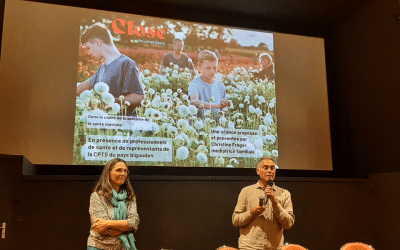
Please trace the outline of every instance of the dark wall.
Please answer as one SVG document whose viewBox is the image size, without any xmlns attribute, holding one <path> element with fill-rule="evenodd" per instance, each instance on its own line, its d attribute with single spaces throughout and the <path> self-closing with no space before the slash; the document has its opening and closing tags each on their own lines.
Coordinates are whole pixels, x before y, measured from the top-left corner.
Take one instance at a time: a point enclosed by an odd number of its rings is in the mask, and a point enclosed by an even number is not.
<svg viewBox="0 0 400 250">
<path fill-rule="evenodd" d="M 395 173 L 375 174 L 370 175 L 371 191 L 371 201 L 373 212 L 374 241 L 374 247 L 377 249 L 397 249 L 400 244 L 399 230 L 400 218 L 398 211 L 400 211 L 400 201 L 397 196 L 400 192 L 400 172 Z"/>
<path fill-rule="evenodd" d="M 8 228 L 16 226 L 16 220 L 11 218 L 15 218 L 15 213 L 13 212 L 17 203 L 18 204 L 21 198 L 19 194 L 13 193 L 10 187 L 21 182 L 22 177 L 21 172 L 22 160 L 22 156 L 18 157 L 6 156 L 0 155 L 0 227 L 2 227 L 3 223 L 6 223 L 6 229 L 5 234 L 6 238 L 1 238 L 2 231 L 0 228 L 0 250 L 12 250 L 9 247 L 12 241 L 10 240 Z M 8 177 L 11 176 L 18 177 L 15 179 Z"/>
<path fill-rule="evenodd" d="M 196 250 L 215 249 L 223 245 L 236 246 L 239 235 L 239 229 L 232 226 L 231 217 L 239 193 L 242 188 L 257 181 L 256 175 L 253 180 L 241 180 L 237 177 L 231 180 L 215 180 L 205 177 L 200 177 L 196 180 L 158 180 L 151 178 L 132 181 L 137 197 L 138 211 L 141 221 L 136 237 L 138 249 L 154 250 L 164 248 L 178 250 L 192 249 Z M 369 190 L 368 181 L 357 179 L 346 179 L 279 178 L 276 184 L 291 191 L 296 219 L 293 229 L 285 231 L 285 241 L 301 244 L 311 249 L 337 250 L 344 244 L 351 241 L 360 241 L 372 244 L 372 229 Z M 83 249 L 86 243 L 90 226 L 88 210 L 90 193 L 95 183 L 95 177 L 25 176 L 22 187 L 24 193 L 21 201 L 22 211 L 19 226 L 18 240 L 12 249 L 51 249 L 55 246 L 59 249 Z"/>
<path fill-rule="evenodd" d="M 372 0 L 367 4 L 337 25 L 332 27 L 332 31 L 326 39 L 326 50 L 331 127 L 334 167 L 339 168 L 348 175 L 360 174 L 394 172 L 399 170 L 397 154 L 400 149 L 400 129 L 399 103 L 400 87 L 399 81 L 400 55 L 400 22 L 394 18 L 394 13 L 400 13 L 399 0 Z"/>
<path fill-rule="evenodd" d="M 400 92 L 399 77 L 400 59 L 400 20 L 395 18 L 394 14 L 400 14 L 399 0 L 372 0 L 332 29 L 326 40 L 328 84 L 330 109 L 333 158 L 336 169 L 340 168 L 346 175 L 365 174 L 370 173 L 371 191 L 371 206 L 373 213 L 374 245 L 375 249 L 398 249 L 400 242 L 398 235 L 399 216 L 395 213 L 400 207 L 397 197 L 400 191 L 398 157 L 400 134 L 399 98 Z"/>
</svg>

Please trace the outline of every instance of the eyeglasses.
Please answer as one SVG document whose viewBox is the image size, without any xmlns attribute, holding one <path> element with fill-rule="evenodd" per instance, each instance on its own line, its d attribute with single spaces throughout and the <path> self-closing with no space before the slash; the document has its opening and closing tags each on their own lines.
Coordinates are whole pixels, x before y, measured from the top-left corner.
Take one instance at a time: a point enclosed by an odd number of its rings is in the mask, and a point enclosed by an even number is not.
<svg viewBox="0 0 400 250">
<path fill-rule="evenodd" d="M 129 174 L 129 170 L 125 169 L 116 169 L 112 170 L 114 171 L 118 174 L 127 174 L 128 175 Z"/>
</svg>

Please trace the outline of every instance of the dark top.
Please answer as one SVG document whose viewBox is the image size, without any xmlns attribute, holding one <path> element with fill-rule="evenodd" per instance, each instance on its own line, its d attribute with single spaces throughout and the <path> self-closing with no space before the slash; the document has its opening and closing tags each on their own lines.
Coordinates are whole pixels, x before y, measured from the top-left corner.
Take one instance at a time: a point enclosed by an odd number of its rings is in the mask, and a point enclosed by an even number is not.
<svg viewBox="0 0 400 250">
<path fill-rule="evenodd" d="M 167 67 L 171 67 L 170 63 L 172 62 L 172 63 L 177 65 L 181 68 L 189 68 L 190 70 L 194 68 L 191 58 L 184 53 L 183 52 L 179 60 L 176 60 L 173 55 L 173 51 L 169 53 L 165 54 L 162 59 L 162 66 Z"/>
<path fill-rule="evenodd" d="M 253 73 L 254 79 L 263 79 L 261 80 L 268 78 L 269 81 L 271 81 L 275 79 L 275 73 L 274 66 L 272 63 L 269 67 L 265 68 L 258 72 L 255 72 Z"/>
<path fill-rule="evenodd" d="M 133 93 L 141 95 L 144 95 L 143 89 L 141 83 L 139 76 L 139 68 L 135 61 L 134 61 L 125 55 L 121 54 L 121 56 L 117 58 L 107 65 L 106 62 L 102 64 L 99 69 L 89 80 L 92 86 L 99 82 L 104 82 L 110 87 L 109 91 L 116 99 L 121 95 L 126 96 Z M 134 115 L 134 109 L 129 107 L 128 108 L 127 113 L 130 115 Z"/>
</svg>

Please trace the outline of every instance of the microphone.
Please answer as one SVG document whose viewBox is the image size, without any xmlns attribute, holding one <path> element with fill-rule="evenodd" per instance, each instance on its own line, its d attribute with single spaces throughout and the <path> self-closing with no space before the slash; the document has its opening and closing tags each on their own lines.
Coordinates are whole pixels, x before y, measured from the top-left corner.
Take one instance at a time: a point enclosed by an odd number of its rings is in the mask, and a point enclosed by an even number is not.
<svg viewBox="0 0 400 250">
<path fill-rule="evenodd" d="M 274 183 L 272 180 L 268 179 L 267 183 L 268 187 L 272 187 Z M 269 200 L 269 197 L 267 197 L 266 204 L 264 205 L 267 205 Z"/>
<path fill-rule="evenodd" d="M 264 206 L 265 196 L 260 196 L 259 199 L 259 206 Z"/>
</svg>

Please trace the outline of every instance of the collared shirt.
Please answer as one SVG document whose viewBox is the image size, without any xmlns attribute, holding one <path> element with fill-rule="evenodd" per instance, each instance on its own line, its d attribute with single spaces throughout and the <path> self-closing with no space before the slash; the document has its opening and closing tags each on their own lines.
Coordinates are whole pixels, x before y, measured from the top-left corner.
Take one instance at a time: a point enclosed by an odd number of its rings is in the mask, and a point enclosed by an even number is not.
<svg viewBox="0 0 400 250">
<path fill-rule="evenodd" d="M 270 250 L 281 249 L 284 245 L 283 229 L 290 229 L 293 225 L 295 219 L 290 192 L 273 184 L 274 195 L 277 201 L 277 205 L 273 205 L 271 201 L 269 200 L 265 210 L 262 214 L 253 218 L 250 212 L 251 209 L 259 204 L 259 196 L 265 196 L 263 188 L 258 181 L 256 184 L 248 186 L 242 189 L 239 195 L 237 204 L 232 217 L 232 221 L 234 226 L 240 227 L 239 249 L 244 250 Z"/>
<path fill-rule="evenodd" d="M 95 192 L 92 192 L 90 199 L 90 203 L 89 212 L 92 225 L 97 218 L 101 218 L 107 220 L 114 220 L 114 207 L 106 202 L 103 196 L 101 196 Z M 88 238 L 88 246 L 96 247 L 100 249 L 115 250 L 124 250 L 125 248 L 122 244 L 120 239 L 116 236 L 101 235 L 91 228 L 89 237 Z M 130 231 L 137 230 L 139 222 L 139 218 L 136 207 L 136 199 L 133 200 L 129 200 L 126 202 L 127 206 L 127 218 L 128 226 Z"/>
</svg>

